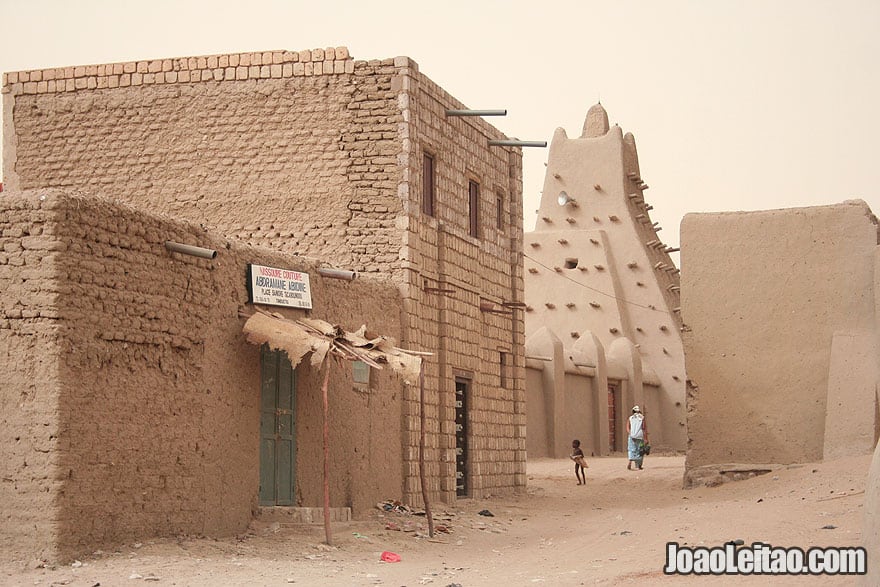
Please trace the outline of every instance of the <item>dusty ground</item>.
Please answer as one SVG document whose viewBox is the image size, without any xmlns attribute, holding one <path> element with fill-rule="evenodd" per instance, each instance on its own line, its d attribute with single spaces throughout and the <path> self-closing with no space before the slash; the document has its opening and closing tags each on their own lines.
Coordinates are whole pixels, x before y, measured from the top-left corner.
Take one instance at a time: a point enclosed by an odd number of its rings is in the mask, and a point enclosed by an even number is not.
<svg viewBox="0 0 880 587">
<path fill-rule="evenodd" d="M 663 576 L 665 542 L 673 540 L 690 545 L 716 546 L 733 539 L 764 542 L 776 546 L 859 545 L 865 483 L 870 456 L 788 468 L 762 476 L 717 487 L 682 490 L 683 456 L 650 456 L 643 471 L 627 471 L 624 457 L 590 459 L 587 486 L 577 486 L 568 460 L 539 460 L 529 463 L 529 487 L 524 494 L 461 502 L 451 509 L 435 503 L 437 524 L 449 524 L 451 533 L 438 535 L 434 541 L 418 536 L 424 517 L 375 511 L 371 520 L 334 524 L 335 547 L 322 546 L 323 527 L 257 526 L 247 535 L 227 540 L 188 539 L 144 541 L 110 553 L 97 553 L 74 564 L 53 568 L 34 568 L 34 563 L 0 563 L 0 583 L 11 585 L 131 586 L 140 585 L 225 585 L 418 586 L 475 586 L 664 584 L 695 581 L 742 585 L 783 584 L 854 585 L 853 578 L 806 577 L 782 578 L 754 577 L 688 578 Z M 382 550 L 400 554 L 401 563 L 379 562 Z M 494 518 L 477 514 L 483 508 L 493 512 Z M 401 530 L 385 529 L 391 521 Z"/>
</svg>

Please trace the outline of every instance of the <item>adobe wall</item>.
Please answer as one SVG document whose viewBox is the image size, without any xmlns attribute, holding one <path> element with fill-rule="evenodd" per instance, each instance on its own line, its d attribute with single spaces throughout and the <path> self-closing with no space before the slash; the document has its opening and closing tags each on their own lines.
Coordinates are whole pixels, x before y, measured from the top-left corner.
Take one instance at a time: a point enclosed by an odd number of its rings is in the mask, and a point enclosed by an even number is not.
<svg viewBox="0 0 880 587">
<path fill-rule="evenodd" d="M 554 331 L 568 349 L 574 346 L 585 331 L 590 331 L 607 350 L 618 341 L 631 340 L 644 364 L 649 365 L 659 384 L 650 388 L 654 410 L 648 417 L 653 424 L 652 441 L 658 447 L 679 451 L 686 447 L 684 354 L 680 335 L 678 270 L 668 253 L 678 250 L 663 243 L 658 233 L 662 228 L 649 216 L 653 206 L 647 203 L 645 193 L 648 187 L 641 177 L 634 137 L 617 126 L 610 126 L 605 110 L 599 103 L 589 109 L 581 136 L 569 138 L 564 128 L 556 129 L 551 143 L 541 202 L 535 230 L 525 234 L 525 278 L 527 295 L 526 330 L 528 336 L 546 326 Z M 641 384 L 632 383 L 634 402 L 643 405 L 647 399 Z M 573 201 L 560 206 L 558 197 L 563 193 Z M 617 407 L 627 414 L 633 403 Z"/>
<path fill-rule="evenodd" d="M 570 439 L 579 439 L 585 455 L 592 456 L 601 454 L 601 449 L 597 442 L 597 431 L 594 424 L 598 413 L 595 405 L 596 391 L 594 387 L 595 378 L 578 373 L 565 373 L 566 404 L 569 408 L 566 420 L 566 427 L 569 432 Z"/>
<path fill-rule="evenodd" d="M 723 463 L 795 463 L 821 460 L 829 447 L 826 414 L 841 409 L 850 414 L 870 412 L 869 422 L 851 421 L 850 425 L 875 430 L 873 421 L 876 360 L 854 365 L 851 354 L 862 340 L 872 345 L 876 336 L 874 308 L 874 256 L 878 241 L 877 223 L 864 201 L 848 201 L 837 205 L 772 211 L 686 215 L 682 222 L 682 304 L 687 373 L 695 389 L 688 401 L 688 470 L 704 465 Z M 828 374 L 841 374 L 849 363 L 849 382 L 858 380 L 859 386 L 845 395 L 835 394 L 837 383 Z M 829 394 L 846 405 L 830 405 Z"/>
<path fill-rule="evenodd" d="M 522 157 L 520 148 L 489 147 L 488 140 L 507 138 L 480 117 L 446 117 L 445 110 L 467 108 L 423 74 L 413 62 L 401 57 L 394 61 L 401 66 L 393 87 L 399 88 L 403 118 L 410 122 L 405 129 L 402 182 L 399 188 L 406 216 L 400 219 L 406 244 L 400 263 L 405 272 L 404 309 L 408 316 L 407 337 L 413 347 L 437 353 L 427 364 L 428 471 L 440 470 L 444 482 L 428 488 L 449 502 L 455 498 L 455 376 L 471 377 L 472 387 L 469 451 L 471 496 L 476 498 L 526 485 L 524 326 L 521 310 L 504 307 L 505 302 L 522 303 Z M 428 216 L 421 211 L 423 153 L 431 153 L 435 161 L 435 216 Z M 469 235 L 468 180 L 476 180 L 480 186 L 478 238 Z M 415 390 L 408 390 L 406 423 L 412 456 L 418 435 L 418 408 Z M 415 458 L 410 459 L 405 483 L 409 500 L 421 503 Z M 501 352 L 507 355 L 508 365 L 502 378 Z M 499 228 L 496 197 L 502 200 L 502 216 Z"/>
<path fill-rule="evenodd" d="M 527 449 L 530 457 L 565 458 L 571 454 L 571 442 L 575 439 L 581 440 L 581 448 L 587 456 L 609 455 L 608 429 L 608 371 L 603 349 L 595 336 L 588 330 L 573 348 L 565 349 L 561 340 L 549 328 L 543 328 L 528 338 L 526 346 L 526 387 L 529 406 L 527 413 Z"/>
<path fill-rule="evenodd" d="M 6 209 L 28 208 L 28 214 L 18 214 L 11 231 L 23 233 L 24 258 L 33 257 L 32 266 L 9 266 L 12 282 L 55 293 L 50 308 L 35 316 L 18 289 L 4 290 L 4 314 L 23 316 L 22 326 L 37 332 L 42 323 L 50 321 L 55 330 L 42 336 L 46 354 L 32 356 L 34 345 L 10 327 L 2 330 L 4 346 L 20 353 L 7 358 L 10 365 L 22 364 L 19 376 L 3 382 L 5 434 L 22 434 L 22 443 L 3 443 L 1 450 L 11 452 L 9 462 L 34 459 L 26 472 L 20 467 L 10 473 L 23 484 L 9 502 L 2 498 L 4 518 L 24 523 L 7 531 L 20 552 L 33 552 L 34 546 L 52 544 L 62 558 L 131 539 L 182 534 L 226 535 L 244 530 L 256 508 L 259 483 L 260 349 L 245 342 L 238 310 L 247 308 L 246 266 L 248 262 L 307 270 L 316 267 L 303 259 L 235 244 L 213 236 L 196 227 L 95 198 L 77 198 L 51 189 L 35 192 L 2 194 Z M 387 371 L 375 375 L 375 390 L 355 390 L 347 363 L 331 371 L 331 507 L 351 506 L 358 516 L 379 500 L 402 494 L 400 382 Z M 327 281 L 311 271 L 313 315 L 355 329 L 363 324 L 393 337 L 400 337 L 399 296 L 391 283 Z M 297 391 L 297 505 L 321 506 L 320 384 L 309 366 L 299 367 Z M 41 404 L 33 399 L 35 385 L 22 379 L 29 374 L 28 355 L 58 374 Z M 215 261 L 169 253 L 163 245 L 167 239 L 219 250 Z M 32 440 L 35 413 L 51 426 Z M 305 311 L 281 309 L 288 316 L 304 315 Z M 46 287 L 37 278 L 51 271 Z M 33 489 L 48 485 L 45 495 Z"/>
<path fill-rule="evenodd" d="M 527 453 L 529 458 L 539 458 L 552 457 L 551 444 L 547 422 L 547 406 L 551 404 L 547 399 L 544 394 L 547 387 L 543 385 L 544 372 L 542 363 L 534 365 L 527 365 L 526 372 L 526 400 L 529 407 L 527 414 L 527 427 L 528 433 L 526 437 Z"/>
<path fill-rule="evenodd" d="M 61 489 L 62 481 L 57 474 L 60 420 L 57 408 L 59 399 L 58 346 L 58 318 L 56 277 L 59 271 L 57 246 L 42 233 L 52 214 L 33 199 L 8 198 L 5 191 L 0 200 L 0 338 L 3 375 L 0 382 L 0 485 L 0 543 L 10 544 L 37 557 L 54 557 L 56 550 L 43 537 L 53 535 L 58 531 L 57 518 L 46 513 L 53 511 L 55 497 Z"/>
<path fill-rule="evenodd" d="M 524 331 L 521 310 L 506 310 L 501 302 L 522 303 L 522 169 L 520 149 L 488 147 L 487 140 L 507 138 L 482 119 L 447 118 L 445 109 L 465 107 L 419 71 L 408 57 L 355 62 L 343 48 L 170 59 L 10 73 L 4 77 L 4 172 L 10 187 L 73 186 L 198 223 L 213 232 L 271 249 L 323 259 L 337 267 L 391 275 L 400 286 L 405 316 L 401 341 L 405 346 L 437 353 L 428 363 L 428 472 L 446 479 L 431 481 L 430 491 L 455 499 L 454 379 L 457 374 L 473 378 L 471 468 L 473 496 L 525 485 Z M 416 390 L 409 389 L 405 399 L 405 499 L 420 502 L 417 467 L 419 407 Z M 420 213 L 422 152 L 426 149 L 437 157 L 437 217 L 429 218 Z M 468 236 L 467 180 L 481 183 L 480 238 Z M 496 227 L 496 196 L 503 199 L 503 227 Z M 510 357 L 502 386 L 501 352 Z M 504 313 L 482 310 L 481 302 L 497 305 Z"/>
<path fill-rule="evenodd" d="M 566 410 L 560 425 L 562 429 L 559 434 L 567 440 L 566 450 L 555 453 L 552 450 L 553 445 L 549 434 L 547 406 L 552 404 L 545 395 L 548 388 L 543 383 L 543 369 L 527 367 L 526 376 L 527 400 L 529 404 L 527 415 L 528 428 L 527 447 L 529 458 L 563 458 L 569 454 L 572 440 L 577 439 L 581 441 L 581 448 L 587 457 L 601 454 L 597 429 L 593 424 L 596 417 L 594 394 L 594 378 L 574 373 L 566 373 L 564 388 Z"/>
<path fill-rule="evenodd" d="M 862 531 L 862 543 L 866 550 L 870 560 L 880 552 L 880 444 L 874 449 L 874 455 L 867 478 L 864 505 L 864 523 Z M 869 561 L 867 574 L 861 578 L 860 584 L 865 587 L 869 587 L 880 583 L 880 565 Z"/>
<path fill-rule="evenodd" d="M 4 174 L 7 189 L 73 187 L 203 225 L 212 232 L 288 253 L 330 259 L 336 266 L 363 272 L 391 271 L 403 244 L 394 226 L 402 205 L 398 196 L 401 113 L 391 83 L 397 71 L 393 59 L 355 62 L 344 47 L 295 52 L 279 51 L 155 60 L 4 73 Z"/>
</svg>

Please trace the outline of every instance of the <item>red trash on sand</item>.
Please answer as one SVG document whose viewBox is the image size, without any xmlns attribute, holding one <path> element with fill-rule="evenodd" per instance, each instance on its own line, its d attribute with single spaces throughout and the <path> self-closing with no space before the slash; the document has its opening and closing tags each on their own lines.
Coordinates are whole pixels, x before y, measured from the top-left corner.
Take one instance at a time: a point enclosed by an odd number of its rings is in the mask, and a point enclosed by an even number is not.
<svg viewBox="0 0 880 587">
<path fill-rule="evenodd" d="M 401 557 L 397 554 L 392 552 L 387 551 L 383 551 L 380 557 L 381 561 L 392 563 L 401 561 Z"/>
</svg>

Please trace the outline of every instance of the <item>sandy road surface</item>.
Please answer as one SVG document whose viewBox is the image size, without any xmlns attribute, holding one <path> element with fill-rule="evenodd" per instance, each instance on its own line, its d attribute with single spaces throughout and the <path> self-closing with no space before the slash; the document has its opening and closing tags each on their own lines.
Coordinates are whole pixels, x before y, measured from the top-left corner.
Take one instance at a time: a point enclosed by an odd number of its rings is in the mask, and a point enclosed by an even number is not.
<svg viewBox="0 0 880 587">
<path fill-rule="evenodd" d="M 450 533 L 438 533 L 434 541 L 422 536 L 424 517 L 375 510 L 369 520 L 334 525 L 334 547 L 323 546 L 323 527 L 257 525 L 246 535 L 226 540 L 192 539 L 149 540 L 81 559 L 80 564 L 37 569 L 35 561 L 7 561 L 0 564 L 0 583 L 8 585 L 135 586 L 141 585 L 392 586 L 546 586 L 695 583 L 748 585 L 779 584 L 852 585 L 853 577 L 668 577 L 662 574 L 667 541 L 714 547 L 732 539 L 798 547 L 859 544 L 868 456 L 791 467 L 762 476 L 717 487 L 682 490 L 683 456 L 650 456 L 643 471 L 627 471 L 624 457 L 590 459 L 587 486 L 577 486 L 569 460 L 538 460 L 529 463 L 529 487 L 522 494 L 463 501 L 451 507 L 434 504 L 437 523 L 449 525 Z M 400 563 L 379 562 L 380 552 L 387 550 L 401 555 Z M 487 508 L 494 517 L 477 514 Z"/>
</svg>

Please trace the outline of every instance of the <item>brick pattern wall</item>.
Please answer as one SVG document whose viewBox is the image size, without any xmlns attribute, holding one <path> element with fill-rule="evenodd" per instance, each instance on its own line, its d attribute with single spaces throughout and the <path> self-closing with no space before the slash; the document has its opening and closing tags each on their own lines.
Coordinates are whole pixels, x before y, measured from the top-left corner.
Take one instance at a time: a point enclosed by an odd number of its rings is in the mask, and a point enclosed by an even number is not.
<svg viewBox="0 0 880 587">
<path fill-rule="evenodd" d="M 140 86 L 103 87 L 98 66 L 59 70 L 74 81 L 60 92 L 57 75 L 54 93 L 40 85 L 44 73 L 7 74 L 4 89 L 15 102 L 4 110 L 10 133 L 4 170 L 14 187 L 76 186 L 139 206 L 196 222 L 214 233 L 280 251 L 324 259 L 339 267 L 392 276 L 404 293 L 403 344 L 437 353 L 429 368 L 429 488 L 448 499 L 454 497 L 454 369 L 473 375 L 471 475 L 475 496 L 502 488 L 525 485 L 525 417 L 522 315 L 518 310 L 504 316 L 480 311 L 481 303 L 522 302 L 521 153 L 518 149 L 487 147 L 486 140 L 505 136 L 482 119 L 446 119 L 443 109 L 465 107 L 422 74 L 408 58 L 353 62 L 345 50 L 334 50 L 332 63 L 317 53 L 276 52 L 256 54 L 210 57 L 148 61 L 103 68 L 103 77 L 141 73 Z M 418 415 L 417 390 L 408 389 L 404 430 L 404 498 L 419 502 L 417 473 Z M 420 211 L 422 149 L 437 153 L 438 217 L 424 218 Z M 480 182 L 480 238 L 468 235 L 467 180 Z M 500 388 L 499 352 L 512 356 L 508 386 Z M 504 229 L 496 229 L 496 195 L 503 199 Z M 426 292 L 426 288 L 455 288 L 455 296 Z"/>
<path fill-rule="evenodd" d="M 39 197 L 35 193 L 26 198 L 11 199 L 4 195 L 0 200 L 0 355 L 3 359 L 3 376 L 0 380 L 0 517 L 0 541 L 7 549 L 4 554 L 14 560 L 26 552 L 29 557 L 54 557 L 54 547 L 41 539 L 55 532 L 58 516 L 54 500 L 63 482 L 56 476 L 59 419 L 56 409 L 59 383 L 57 367 L 51 359 L 58 356 L 56 340 L 58 329 L 57 290 L 56 283 L 58 248 L 52 235 L 51 221 L 55 212 L 42 206 Z"/>
<path fill-rule="evenodd" d="M 455 409 L 455 376 L 470 376 L 469 423 L 469 486 L 472 497 L 479 497 L 525 484 L 525 402 L 523 352 L 524 336 L 521 310 L 502 315 L 481 310 L 481 306 L 502 310 L 501 302 L 523 301 L 521 252 L 522 246 L 521 152 L 517 149 L 489 147 L 486 141 L 505 137 L 481 118 L 447 118 L 444 110 L 466 108 L 419 71 L 413 62 L 401 62 L 403 116 L 411 121 L 403 138 L 408 149 L 401 193 L 407 194 L 407 251 L 403 264 L 408 274 L 404 304 L 408 315 L 408 336 L 414 346 L 435 352 L 426 374 L 428 430 L 429 489 L 449 501 L 454 500 L 456 480 Z M 417 460 L 419 409 L 414 389 L 408 397 L 406 429 L 410 432 L 404 493 L 411 502 L 420 502 Z M 433 154 L 435 171 L 435 217 L 421 213 L 423 153 Z M 480 184 L 479 238 L 469 235 L 468 185 L 473 180 Z M 500 352 L 508 353 L 510 360 L 504 387 L 501 380 Z M 497 228 L 496 196 L 503 198 L 503 227 Z"/>
<path fill-rule="evenodd" d="M 353 61 L 345 48 L 296 52 L 287 51 L 146 61 L 5 74 L 4 90 L 14 101 L 7 151 L 16 155 L 3 169 L 9 188 L 76 187 L 195 222 L 224 236 L 295 254 L 332 260 L 337 266 L 363 272 L 394 272 L 402 243 L 393 224 L 402 206 L 397 196 L 400 112 L 390 83 L 396 71 L 392 60 Z"/>
<path fill-rule="evenodd" d="M 14 95 L 57 93 L 147 85 L 178 84 L 213 81 L 241 81 L 251 79 L 274 79 L 331 74 L 353 73 L 354 63 L 346 47 L 330 47 L 295 52 L 284 50 L 274 51 L 149 60 L 97 65 L 74 66 L 27 71 L 3 73 L 3 87 Z"/>
<path fill-rule="evenodd" d="M 3 290 L 2 344 L 14 354 L 11 365 L 22 364 L 15 378 L 4 383 L 3 455 L 13 468 L 4 474 L 2 510 L 13 543 L 28 553 L 47 543 L 64 558 L 128 540 L 182 534 L 224 535 L 245 530 L 256 504 L 259 481 L 260 349 L 245 342 L 238 310 L 247 307 L 246 266 L 248 262 L 310 271 L 315 314 L 354 329 L 364 324 L 399 339 L 400 317 L 387 309 L 400 306 L 394 285 L 366 280 L 356 284 L 320 278 L 308 262 L 278 253 L 236 245 L 205 233 L 202 229 L 98 198 L 76 198 L 42 189 L 39 197 L 3 192 L 8 251 L 18 251 L 8 270 L 10 287 Z M 400 460 L 401 383 L 388 372 L 376 373 L 370 390 L 354 388 L 349 364 L 337 364 L 331 373 L 332 421 L 332 505 L 364 512 L 379 500 L 398 493 L 402 483 Z M 321 505 L 320 376 L 305 364 L 298 369 L 297 406 L 297 502 L 301 505 Z M 218 249 L 216 261 L 169 253 L 164 246 L 166 239 Z M 30 545 L 23 535 L 33 529 L 41 530 Z M 40 365 L 46 365 L 46 384 L 37 376 Z M 303 310 L 280 310 L 291 316 L 305 315 Z M 49 328 L 40 346 L 40 328 Z"/>
</svg>

